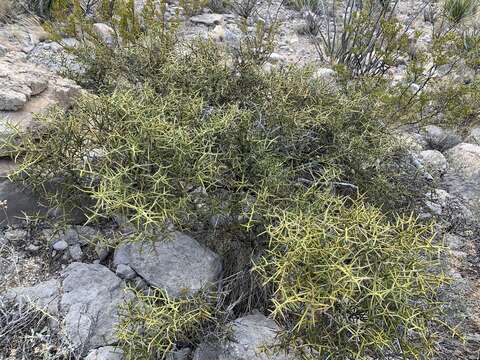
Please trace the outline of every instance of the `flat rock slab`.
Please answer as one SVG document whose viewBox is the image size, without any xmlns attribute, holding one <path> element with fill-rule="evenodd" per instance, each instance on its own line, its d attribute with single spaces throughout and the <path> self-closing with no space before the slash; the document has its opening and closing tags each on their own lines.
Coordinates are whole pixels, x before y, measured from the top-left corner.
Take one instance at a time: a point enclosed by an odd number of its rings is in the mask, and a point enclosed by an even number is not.
<svg viewBox="0 0 480 360">
<path fill-rule="evenodd" d="M 92 350 L 85 358 L 84 360 L 122 360 L 124 359 L 123 354 L 121 350 L 111 346 L 107 346 Z"/>
<path fill-rule="evenodd" d="M 67 341 L 75 348 L 85 350 L 116 344 L 115 327 L 119 320 L 118 307 L 134 296 L 126 290 L 125 283 L 106 267 L 99 264 L 88 264 L 75 262 L 69 265 L 62 273 L 60 279 L 52 279 L 32 287 L 11 289 L 4 297 L 18 301 L 31 301 L 43 308 L 47 308 L 51 315 L 59 318 L 58 324 Z"/>
<path fill-rule="evenodd" d="M 262 314 L 256 313 L 238 319 L 232 322 L 232 340 L 222 344 L 202 344 L 197 348 L 193 360 L 286 360 L 291 358 L 282 353 L 273 352 L 273 348 L 277 343 L 277 334 L 280 329 L 273 320 L 269 319 Z"/>
<path fill-rule="evenodd" d="M 38 214 L 47 214 L 48 208 L 43 205 L 37 196 L 27 189 L 21 187 L 11 182 L 7 179 L 0 179 L 0 225 L 11 225 L 23 221 L 26 215 L 30 216 Z"/>
<path fill-rule="evenodd" d="M 116 249 L 113 262 L 117 266 L 121 264 L 129 266 L 151 286 L 165 290 L 169 295 L 175 297 L 192 294 L 218 279 L 222 270 L 221 258 L 216 254 L 185 234 L 176 232 L 168 236 L 159 237 L 155 242 L 147 240 L 146 241 L 123 244 Z"/>
<path fill-rule="evenodd" d="M 65 108 L 69 107 L 81 92 L 81 88 L 72 81 L 59 77 L 44 67 L 35 64 L 28 61 L 24 53 L 12 51 L 0 58 L 0 113 L 0 156 L 11 155 L 12 150 L 8 145 L 13 141 L 12 136 L 18 131 L 22 132 L 36 125 L 34 114 L 45 112 L 55 105 Z"/>
<path fill-rule="evenodd" d="M 224 17 L 220 14 L 199 14 L 201 15 L 194 16 L 190 18 L 190 22 L 197 24 L 201 24 L 209 26 L 217 25 L 223 22 Z"/>
</svg>

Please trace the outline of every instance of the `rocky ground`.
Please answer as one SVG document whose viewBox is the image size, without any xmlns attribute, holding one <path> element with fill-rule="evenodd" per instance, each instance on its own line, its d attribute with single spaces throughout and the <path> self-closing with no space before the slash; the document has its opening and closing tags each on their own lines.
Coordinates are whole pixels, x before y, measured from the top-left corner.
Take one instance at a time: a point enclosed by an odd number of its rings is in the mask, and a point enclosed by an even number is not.
<svg viewBox="0 0 480 360">
<path fill-rule="evenodd" d="M 114 249 L 103 246 L 100 240 L 126 235 L 113 226 L 99 229 L 72 223 L 60 227 L 56 220 L 58 209 L 50 209 L 30 192 L 11 183 L 5 176 L 15 168 L 10 141 L 13 126 L 21 130 L 38 125 L 34 114 L 47 111 L 53 104 L 67 108 L 82 90 L 73 82 L 60 76 L 58 72 L 65 61 L 74 67 L 74 61 L 66 56 L 61 45 L 50 40 L 35 20 L 0 26 L 0 138 L 3 143 L 0 162 L 0 283 L 1 303 L 33 304 L 48 309 L 48 334 L 58 334 L 54 343 L 58 347 L 67 348 L 77 358 L 122 360 L 122 354 L 116 348 L 115 325 L 118 320 L 118 305 L 132 297 L 125 289 L 130 285 L 142 289 L 157 287 L 164 289 L 172 296 L 196 292 L 206 284 L 219 278 L 222 272 L 222 262 L 219 256 L 206 248 L 202 240 L 174 231 L 169 242 L 147 240 L 133 244 L 126 244 Z M 413 128 L 398 135 L 409 147 L 418 164 L 437 181 L 437 188 L 425 196 L 425 203 L 429 211 L 424 215 L 437 217 L 451 255 L 445 258 L 445 267 L 455 281 L 444 293 L 449 315 L 461 321 L 461 328 L 465 335 L 465 343 L 448 339 L 442 342 L 442 358 L 459 359 L 480 359 L 480 226 L 478 222 L 480 211 L 480 128 L 473 129 L 465 138 L 447 129 L 431 126 L 421 129 Z M 257 354 L 257 347 L 274 343 L 276 325 L 258 312 L 232 322 L 233 340 L 221 345 L 206 343 L 197 348 L 172 354 L 171 359 L 221 360 L 280 359 L 279 355 Z M 271 58 L 271 64 L 288 62 L 305 63 L 316 59 L 315 48 L 308 36 L 302 34 L 303 21 L 300 12 L 284 7 L 276 11 L 266 7 L 260 9 L 260 13 L 277 15 L 283 22 L 277 47 Z M 218 41 L 228 42 L 238 36 L 237 17 L 233 14 L 219 14 L 206 11 L 186 21 L 185 36 L 212 36 Z M 401 2 L 400 13 L 405 21 L 411 19 L 417 27 L 425 30 L 424 41 L 428 42 L 429 23 L 421 16 L 415 17 L 409 2 Z M 36 345 L 39 353 L 54 353 L 42 328 L 38 330 Z M 49 221 L 38 224 L 25 216 L 34 213 L 42 213 Z M 0 358 L 19 358 L 16 352 L 7 353 L 0 350 Z M 391 74 L 398 77 L 402 70 L 400 66 Z"/>
</svg>

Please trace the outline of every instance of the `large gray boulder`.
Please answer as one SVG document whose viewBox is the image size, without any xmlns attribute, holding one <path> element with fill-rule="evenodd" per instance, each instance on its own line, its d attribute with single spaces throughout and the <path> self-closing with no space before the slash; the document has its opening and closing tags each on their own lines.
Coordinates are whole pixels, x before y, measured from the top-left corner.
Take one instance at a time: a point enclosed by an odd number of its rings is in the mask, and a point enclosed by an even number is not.
<svg viewBox="0 0 480 360">
<path fill-rule="evenodd" d="M 480 206 L 480 145 L 465 143 L 461 143 L 446 152 L 446 157 L 449 163 L 446 182 L 449 192 L 468 201 L 475 206 Z"/>
<path fill-rule="evenodd" d="M 436 150 L 424 150 L 417 155 L 420 162 L 427 170 L 430 174 L 441 175 L 446 172 L 447 166 L 447 161 L 444 155 L 440 151 Z"/>
<path fill-rule="evenodd" d="M 274 350 L 276 344 L 278 346 L 277 335 L 280 329 L 273 320 L 267 318 L 259 313 L 255 313 L 238 319 L 232 322 L 231 327 L 232 333 L 231 340 L 221 344 L 201 344 L 197 349 L 194 355 L 194 360 L 286 360 L 290 358 L 285 354 Z"/>
<path fill-rule="evenodd" d="M 60 304 L 61 310 L 64 314 L 64 321 L 63 325 L 64 331 L 70 342 L 76 347 L 85 346 L 90 348 L 114 344 L 116 342 L 115 327 L 118 322 L 118 306 L 130 298 L 129 294 L 125 291 L 125 284 L 112 272 L 107 268 L 99 264 L 71 263 L 63 273 L 63 294 Z"/>
<path fill-rule="evenodd" d="M 69 265 L 62 273 L 60 279 L 52 279 L 30 287 L 12 289 L 1 297 L 20 302 L 30 301 L 40 307 L 45 309 L 58 320 L 56 324 L 67 342 L 74 348 L 86 351 L 90 349 L 113 345 L 118 341 L 114 332 L 119 319 L 118 308 L 134 296 L 126 290 L 125 283 L 107 268 L 99 264 L 86 264 L 77 262 Z"/>
<path fill-rule="evenodd" d="M 151 286 L 165 290 L 170 296 L 177 297 L 183 295 L 192 294 L 218 279 L 222 270 L 221 260 L 219 256 L 190 237 L 179 232 L 175 232 L 165 236 L 161 236 L 155 241 L 148 240 L 120 245 L 115 251 L 114 260 L 114 265 L 118 266 L 122 264 L 130 267 Z"/>
<path fill-rule="evenodd" d="M 461 137 L 450 130 L 443 129 L 437 126 L 433 125 L 428 125 L 423 129 L 425 138 L 428 144 L 434 149 L 441 150 L 445 150 L 449 149 L 458 144 L 462 141 Z"/>
</svg>

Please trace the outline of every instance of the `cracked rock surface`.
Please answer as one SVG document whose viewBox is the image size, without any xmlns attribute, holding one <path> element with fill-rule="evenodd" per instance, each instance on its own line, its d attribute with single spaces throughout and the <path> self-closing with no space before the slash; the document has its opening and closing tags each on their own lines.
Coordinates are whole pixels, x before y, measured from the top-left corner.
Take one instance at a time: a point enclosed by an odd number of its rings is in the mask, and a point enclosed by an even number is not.
<svg viewBox="0 0 480 360">
<path fill-rule="evenodd" d="M 208 284 L 217 280 L 221 274 L 222 268 L 221 260 L 219 256 L 190 237 L 179 232 L 175 232 L 167 238 L 160 238 L 155 243 L 149 240 L 123 244 L 116 249 L 114 259 L 115 266 L 126 265 L 130 267 L 151 286 L 164 289 L 171 296 L 176 297 L 181 295 L 194 293 Z"/>
<path fill-rule="evenodd" d="M 125 290 L 125 283 L 106 267 L 99 264 L 89 264 L 76 262 L 69 265 L 62 273 L 60 279 L 52 279 L 31 287 L 11 289 L 4 297 L 18 301 L 32 301 L 39 306 L 47 309 L 54 316 L 59 318 L 60 330 L 72 345 L 75 348 L 89 349 L 116 344 L 115 328 L 119 318 L 118 313 L 118 307 L 130 299 L 133 295 Z"/>
<path fill-rule="evenodd" d="M 272 349 L 276 343 L 276 339 L 277 333 L 280 329 L 273 320 L 269 319 L 259 312 L 254 314 L 245 316 L 237 319 L 231 323 L 232 339 L 223 344 L 201 344 L 197 349 L 194 356 L 194 360 L 286 360 L 290 358 L 282 353 L 274 353 Z"/>
</svg>

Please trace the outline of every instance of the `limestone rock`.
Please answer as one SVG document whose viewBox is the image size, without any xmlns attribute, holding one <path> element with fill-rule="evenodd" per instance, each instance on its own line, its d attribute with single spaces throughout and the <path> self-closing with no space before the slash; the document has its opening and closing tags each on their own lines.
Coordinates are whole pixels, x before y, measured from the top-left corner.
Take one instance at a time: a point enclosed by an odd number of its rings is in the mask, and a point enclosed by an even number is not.
<svg viewBox="0 0 480 360">
<path fill-rule="evenodd" d="M 165 289 L 170 296 L 176 297 L 181 295 L 194 293 L 208 284 L 217 280 L 222 270 L 221 260 L 217 255 L 187 235 L 175 231 L 172 236 L 160 237 L 156 242 L 148 241 L 123 244 L 116 249 L 113 262 L 116 266 L 123 264 L 129 266 L 150 285 L 158 288 Z"/>
<path fill-rule="evenodd" d="M 441 175 L 446 171 L 447 167 L 447 161 L 444 155 L 440 151 L 436 150 L 423 150 L 418 155 L 419 159 L 423 166 L 425 166 L 428 171 L 434 174 Z"/>
<path fill-rule="evenodd" d="M 414 152 L 420 152 L 426 149 L 428 144 L 423 136 L 419 134 L 410 132 L 399 132 L 401 133 L 395 134 L 396 139 L 400 142 L 401 145 Z"/>
<path fill-rule="evenodd" d="M 113 46 L 115 43 L 115 32 L 109 25 L 102 23 L 95 23 L 92 27 L 93 31 L 100 41 L 102 41 L 105 45 L 109 46 Z"/>
<path fill-rule="evenodd" d="M 194 360 L 286 360 L 290 357 L 282 353 L 274 353 L 272 349 L 276 342 L 276 338 L 279 328 L 274 321 L 267 318 L 259 313 L 255 313 L 238 319 L 232 322 L 232 340 L 222 344 L 201 344 L 197 349 L 194 356 Z"/>
<path fill-rule="evenodd" d="M 451 131 L 443 129 L 437 126 L 433 125 L 429 125 L 424 128 L 425 138 L 428 143 L 433 149 L 442 150 L 447 150 L 460 143 L 462 139 L 458 135 Z"/>
<path fill-rule="evenodd" d="M 477 128 L 472 129 L 469 135 L 466 139 L 466 142 L 478 145 L 480 145 L 480 127 L 475 127 Z"/>
<path fill-rule="evenodd" d="M 4 296 L 5 298 L 16 301 L 20 303 L 33 303 L 42 308 L 47 309 L 50 314 L 57 315 L 59 310 L 58 306 L 58 302 L 60 298 L 60 289 L 59 291 L 60 282 L 54 278 L 31 287 L 22 287 L 9 290 Z"/>
<path fill-rule="evenodd" d="M 12 289 L 1 297 L 20 302 L 31 301 L 59 319 L 55 325 L 65 338 L 66 342 L 76 349 L 87 350 L 115 344 L 117 340 L 115 333 L 115 328 L 119 319 L 118 312 L 118 307 L 126 301 L 132 298 L 132 294 L 126 291 L 125 283 L 106 267 L 98 264 L 88 264 L 75 262 L 69 265 L 62 273 L 60 279 L 52 279 L 30 287 Z M 94 352 L 95 356 L 105 355 L 107 348 L 97 353 Z"/>
<path fill-rule="evenodd" d="M 465 143 L 460 143 L 445 153 L 449 163 L 447 182 L 450 192 L 467 200 L 479 203 L 480 199 L 480 145 Z"/>
<path fill-rule="evenodd" d="M 89 352 L 89 353 L 85 358 L 85 360 L 122 360 L 124 359 L 123 354 L 123 352 L 119 349 L 112 346 L 108 346 L 104 347 L 101 347 L 97 349 L 95 349 Z"/>
<path fill-rule="evenodd" d="M 0 59 L 0 82 L 2 86 L 0 90 L 0 156 L 10 155 L 12 150 L 9 146 L 16 131 L 23 131 L 36 125 L 32 114 L 46 112 L 52 105 L 59 105 L 66 108 L 70 106 L 75 98 L 81 93 L 81 88 L 72 81 L 64 79 L 50 73 L 44 68 L 27 61 L 24 55 L 17 52 L 10 52 Z"/>
<path fill-rule="evenodd" d="M 68 244 L 67 242 L 63 240 L 58 240 L 60 241 L 56 241 L 53 245 L 52 248 L 57 251 L 63 251 L 67 249 L 68 248 Z"/>
<path fill-rule="evenodd" d="M 11 182 L 7 179 L 0 179 L 0 225 L 14 224 L 20 222 L 26 215 L 45 214 L 48 209 L 40 201 L 38 197 L 29 190 L 21 187 Z"/>
<path fill-rule="evenodd" d="M 61 310 L 64 315 L 63 329 L 70 342 L 75 346 L 98 347 L 116 343 L 115 328 L 118 321 L 118 306 L 130 297 L 125 291 L 125 284 L 107 268 L 98 264 L 71 263 L 63 273 L 63 293 L 60 304 Z"/>
<path fill-rule="evenodd" d="M 136 273 L 135 272 L 130 266 L 122 264 L 119 264 L 117 267 L 116 271 L 116 275 L 121 278 L 123 279 L 130 280 L 136 277 Z"/>
<path fill-rule="evenodd" d="M 220 24 L 222 23 L 224 18 L 223 15 L 219 14 L 211 14 L 206 13 L 198 15 L 197 15 L 190 18 L 190 22 L 197 24 L 202 24 L 207 26 L 211 26 Z"/>
<path fill-rule="evenodd" d="M 334 81 L 336 77 L 336 73 L 333 69 L 327 68 L 319 68 L 315 73 L 315 78 L 320 79 L 326 81 Z"/>
</svg>

